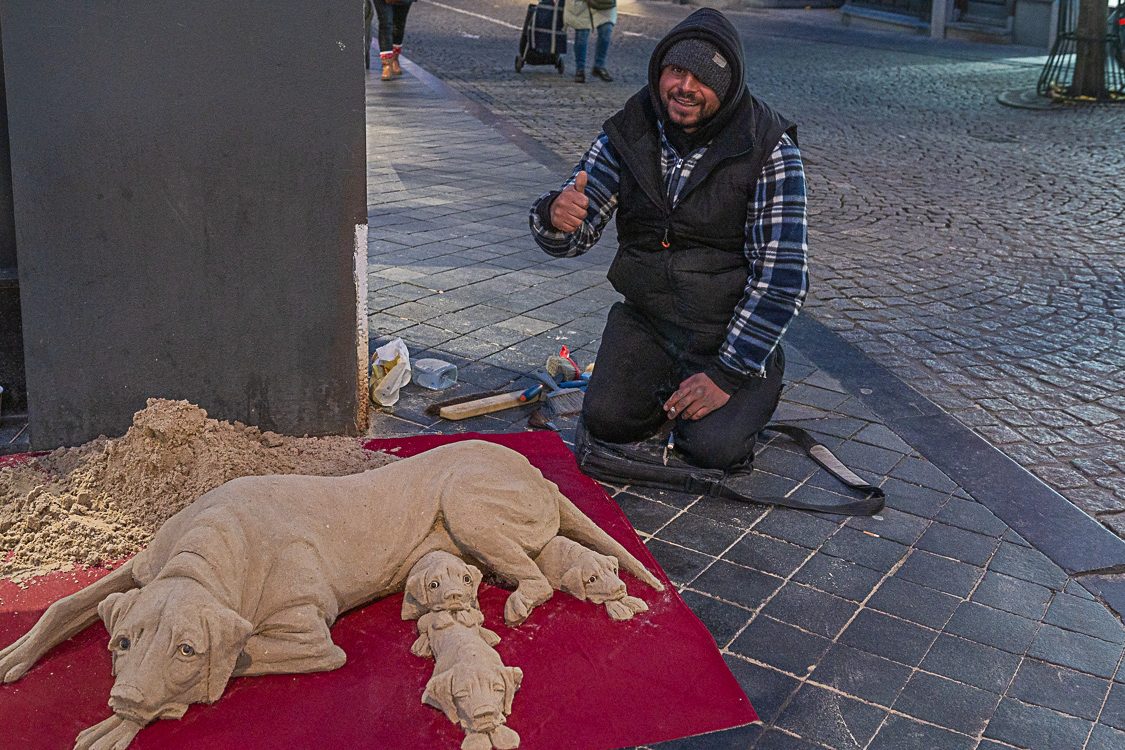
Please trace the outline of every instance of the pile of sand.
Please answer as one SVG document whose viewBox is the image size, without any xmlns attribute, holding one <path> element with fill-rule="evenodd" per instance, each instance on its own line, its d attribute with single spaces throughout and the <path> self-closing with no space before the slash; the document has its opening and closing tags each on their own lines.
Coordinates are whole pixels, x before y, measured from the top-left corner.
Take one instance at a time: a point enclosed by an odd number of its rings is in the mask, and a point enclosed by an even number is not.
<svg viewBox="0 0 1125 750">
<path fill-rule="evenodd" d="M 239 476 L 273 474 L 346 475 L 385 465 L 395 457 L 363 449 L 357 439 L 345 437 L 301 438 L 283 436 L 239 423 L 222 422 L 209 418 L 204 410 L 185 401 L 150 399 L 146 408 L 136 413 L 128 433 L 114 440 L 101 437 L 77 448 L 61 449 L 23 464 L 0 469 L 0 576 L 19 582 L 44 572 L 119 560 L 141 549 L 165 520 L 216 486 Z"/>
</svg>

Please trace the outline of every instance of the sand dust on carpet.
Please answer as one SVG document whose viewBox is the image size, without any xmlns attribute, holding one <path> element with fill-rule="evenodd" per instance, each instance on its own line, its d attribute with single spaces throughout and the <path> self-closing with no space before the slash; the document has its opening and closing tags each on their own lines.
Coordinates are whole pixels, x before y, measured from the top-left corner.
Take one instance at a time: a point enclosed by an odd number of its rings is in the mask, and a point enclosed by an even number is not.
<svg viewBox="0 0 1125 750">
<path fill-rule="evenodd" d="M 250 475 L 293 474 L 336 476 L 360 472 L 387 464 L 396 457 L 363 449 L 358 439 L 343 436 L 289 437 L 245 425 L 208 418 L 206 411 L 186 401 L 149 399 L 146 408 L 136 413 L 126 435 L 116 438 L 99 437 L 79 447 L 60 449 L 22 464 L 0 468 L 0 577 L 20 583 L 45 572 L 105 564 L 128 557 L 143 547 L 164 521 L 208 491 L 233 478 Z"/>
</svg>

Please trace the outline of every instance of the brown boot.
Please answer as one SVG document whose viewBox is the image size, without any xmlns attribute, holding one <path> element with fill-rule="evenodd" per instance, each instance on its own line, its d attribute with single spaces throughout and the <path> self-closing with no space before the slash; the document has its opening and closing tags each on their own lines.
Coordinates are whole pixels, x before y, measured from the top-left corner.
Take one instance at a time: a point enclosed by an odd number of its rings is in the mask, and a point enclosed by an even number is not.
<svg viewBox="0 0 1125 750">
<path fill-rule="evenodd" d="M 393 76 L 393 64 L 391 59 L 382 59 L 381 62 L 382 67 L 381 74 L 381 81 L 387 81 L 392 80 Z"/>
<path fill-rule="evenodd" d="M 401 53 L 401 46 L 395 45 L 393 49 L 392 64 L 392 71 L 393 75 L 398 76 L 402 75 L 402 69 L 399 62 L 399 57 Z"/>
</svg>

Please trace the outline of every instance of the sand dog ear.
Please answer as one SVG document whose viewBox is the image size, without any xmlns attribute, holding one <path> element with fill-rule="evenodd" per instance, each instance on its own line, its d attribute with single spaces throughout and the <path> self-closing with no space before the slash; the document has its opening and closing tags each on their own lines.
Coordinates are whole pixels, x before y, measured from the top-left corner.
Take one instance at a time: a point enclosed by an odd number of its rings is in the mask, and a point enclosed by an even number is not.
<svg viewBox="0 0 1125 750">
<path fill-rule="evenodd" d="M 237 660 L 253 630 L 252 624 L 231 609 L 207 607 L 200 612 L 208 638 L 205 655 L 208 660 L 207 667 L 207 703 L 213 703 L 221 697 L 236 665 Z"/>
<path fill-rule="evenodd" d="M 472 601 L 474 608 L 479 609 L 479 587 L 483 579 L 483 575 L 479 568 L 470 564 L 466 564 L 472 579 L 473 592 Z"/>
<path fill-rule="evenodd" d="M 457 710 L 453 700 L 452 687 L 453 670 L 447 671 L 433 675 L 427 684 L 422 697 L 423 704 L 431 706 L 443 711 L 451 722 L 458 723 Z"/>
<path fill-rule="evenodd" d="M 619 560 L 614 556 L 595 553 L 606 566 L 615 574 L 619 574 Z"/>
<path fill-rule="evenodd" d="M 578 567 L 572 567 L 564 572 L 560 582 L 561 590 L 565 593 L 570 594 L 583 601 L 586 599 L 585 582 L 583 571 Z"/>
<path fill-rule="evenodd" d="M 428 611 L 423 604 L 424 600 L 424 590 L 425 570 L 420 570 L 412 573 L 408 578 L 405 585 L 404 596 L 401 613 L 401 620 L 416 620 Z"/>
<path fill-rule="evenodd" d="M 504 705 L 503 713 L 510 716 L 515 693 L 519 688 L 522 682 L 523 672 L 519 667 L 505 667 L 503 671 L 503 676 L 505 684 Z"/>
<path fill-rule="evenodd" d="M 98 604 L 98 613 L 110 635 L 109 649 L 113 648 L 113 636 L 117 625 L 132 607 L 140 593 L 140 588 L 121 593 L 111 593 Z M 112 675 L 117 676 L 117 661 L 115 657 L 112 661 Z"/>
<path fill-rule="evenodd" d="M 98 614 L 112 637 L 116 625 L 129 610 L 135 602 L 140 593 L 140 589 L 133 589 L 123 593 L 111 593 L 97 605 Z"/>
</svg>

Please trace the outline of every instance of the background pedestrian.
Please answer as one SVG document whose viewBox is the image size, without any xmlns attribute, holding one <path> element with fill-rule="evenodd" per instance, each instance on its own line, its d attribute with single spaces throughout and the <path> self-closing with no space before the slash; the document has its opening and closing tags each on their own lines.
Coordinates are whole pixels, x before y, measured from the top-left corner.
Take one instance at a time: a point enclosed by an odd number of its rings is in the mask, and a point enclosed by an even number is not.
<svg viewBox="0 0 1125 750">
<path fill-rule="evenodd" d="M 368 47 L 370 47 L 370 28 L 373 15 L 377 22 L 377 40 L 380 52 L 381 72 L 381 80 L 386 81 L 401 75 L 402 71 L 399 61 L 404 37 L 406 20 L 413 0 L 366 0 L 367 6 L 366 16 L 369 33 Z M 371 53 L 368 48 L 368 58 Z"/>
<path fill-rule="evenodd" d="M 597 29 L 597 35 L 592 74 L 605 81 L 614 80 L 605 67 L 613 30 L 617 20 L 616 0 L 567 0 L 564 16 L 566 26 L 574 30 L 575 82 L 585 83 L 585 75 L 588 41 L 591 29 Z"/>
</svg>

